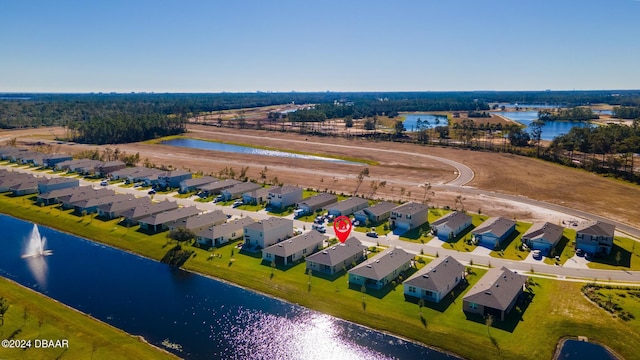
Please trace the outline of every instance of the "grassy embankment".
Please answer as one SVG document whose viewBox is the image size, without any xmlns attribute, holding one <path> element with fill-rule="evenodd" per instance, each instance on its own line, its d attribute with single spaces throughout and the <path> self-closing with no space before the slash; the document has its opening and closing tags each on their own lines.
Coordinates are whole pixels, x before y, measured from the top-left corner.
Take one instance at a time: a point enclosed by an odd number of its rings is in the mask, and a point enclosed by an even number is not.
<svg viewBox="0 0 640 360">
<path fill-rule="evenodd" d="M 382 292 L 361 293 L 359 289 L 349 289 L 346 277 L 329 278 L 306 275 L 302 264 L 287 269 L 275 268 L 262 264 L 259 255 L 241 254 L 231 245 L 214 250 L 222 257 L 210 257 L 210 252 L 194 248 L 195 255 L 185 263 L 185 268 L 222 279 L 326 313 L 457 353 L 467 358 L 478 359 L 495 359 L 550 358 L 559 338 L 569 335 L 581 335 L 598 340 L 608 345 L 627 359 L 639 359 L 635 344 L 640 343 L 640 321 L 636 319 L 625 322 L 611 316 L 588 301 L 580 292 L 581 284 L 544 279 L 537 280 L 533 300 L 523 313 L 515 310 L 505 322 L 494 321 L 494 327 L 488 328 L 481 318 L 467 318 L 461 310 L 465 289 L 459 289 L 442 304 L 426 306 L 420 309 L 418 305 L 404 301 L 402 286 Z M 83 218 L 49 207 L 39 208 L 23 198 L 0 197 L 0 211 L 79 235 L 157 259 L 162 258 L 169 248 L 164 233 L 149 236 L 136 231 L 137 227 L 128 229 L 117 225 L 115 220 L 105 222 L 89 217 Z M 469 277 L 472 286 L 485 271 L 477 270 L 478 274 Z"/>
<path fill-rule="evenodd" d="M 379 162 L 367 159 L 357 158 L 337 155 L 318 153 L 306 152 L 265 146 L 227 141 L 218 141 L 190 136 L 176 135 L 145 141 L 148 144 L 160 144 L 165 141 L 176 139 L 190 139 L 216 143 L 240 146 L 273 151 L 278 151 L 295 154 L 311 156 L 316 156 L 341 160 L 359 163 L 367 165 L 375 166 L 379 165 Z"/>
<path fill-rule="evenodd" d="M 0 328 L 0 338 L 4 339 L 27 340 L 32 339 L 32 347 L 25 349 L 16 349 L 0 348 L 0 358 L 7 359 L 55 359 L 59 358 L 80 359 L 171 359 L 176 357 L 151 346 L 140 339 L 92 318 L 31 290 L 0 277 L 0 297 L 4 297 L 10 306 L 4 317 L 4 323 Z M 35 339 L 68 340 L 69 348 L 35 348 Z"/>
</svg>

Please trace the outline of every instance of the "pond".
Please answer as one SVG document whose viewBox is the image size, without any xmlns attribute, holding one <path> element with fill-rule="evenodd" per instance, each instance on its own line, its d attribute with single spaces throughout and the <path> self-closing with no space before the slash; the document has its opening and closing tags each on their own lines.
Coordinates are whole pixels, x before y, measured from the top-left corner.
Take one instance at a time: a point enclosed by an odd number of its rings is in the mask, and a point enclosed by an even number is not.
<svg viewBox="0 0 640 360">
<path fill-rule="evenodd" d="M 593 127 L 597 125 L 586 122 L 553 121 L 548 121 L 542 128 L 541 139 L 552 141 L 556 137 L 567 133 L 574 127 Z M 530 131 L 529 126 L 532 122 L 538 119 L 538 111 L 519 111 L 517 112 L 496 112 L 495 114 L 501 115 L 509 119 L 522 124 L 526 126 L 525 131 Z"/>
<path fill-rule="evenodd" d="M 406 131 L 411 132 L 418 131 L 422 129 L 427 129 L 434 128 L 437 126 L 444 126 L 448 125 L 448 119 L 446 115 L 420 114 L 407 114 L 403 115 L 405 119 L 403 123 Z"/>
<path fill-rule="evenodd" d="M 270 156 L 291 158 L 311 160 L 315 160 L 332 162 L 344 164 L 363 165 L 363 163 L 326 157 L 293 153 L 282 151 L 261 149 L 245 146 L 206 141 L 186 138 L 180 138 L 178 139 L 174 139 L 162 141 L 161 144 L 173 146 L 199 149 L 235 153 L 266 156 Z"/>
<path fill-rule="evenodd" d="M 570 339 L 565 341 L 564 342 L 559 355 L 556 359 L 560 360 L 619 360 L 605 348 L 600 345 L 588 342 Z"/>
<path fill-rule="evenodd" d="M 199 275 L 173 268 L 158 262 L 45 227 L 38 227 L 40 234 L 46 238 L 45 249 L 51 251 L 52 255 L 23 258 L 34 224 L 0 214 L 0 226 L 3 230 L 0 257 L 0 275 L 13 280 L 129 333 L 142 336 L 151 343 L 160 347 L 173 343 L 182 350 L 166 349 L 181 357 L 192 359 L 266 358 L 271 359 L 365 359 L 410 358 L 450 359 L 451 355 L 441 353 L 423 346 L 295 305 Z"/>
</svg>

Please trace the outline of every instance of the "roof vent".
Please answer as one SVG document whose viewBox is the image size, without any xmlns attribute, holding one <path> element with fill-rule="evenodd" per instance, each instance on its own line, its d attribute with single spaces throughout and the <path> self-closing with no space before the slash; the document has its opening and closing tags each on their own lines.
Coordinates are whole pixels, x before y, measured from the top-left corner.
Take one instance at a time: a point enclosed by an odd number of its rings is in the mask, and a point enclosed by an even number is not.
<svg viewBox="0 0 640 360">
<path fill-rule="evenodd" d="M 323 254 L 328 254 L 328 252 L 326 251 L 322 251 Z"/>
<path fill-rule="evenodd" d="M 427 274 L 423 275 L 423 278 L 429 278 L 429 275 L 425 275 Z"/>
<path fill-rule="evenodd" d="M 484 294 L 489 295 L 493 294 L 490 292 L 492 291 L 485 291 Z"/>
<path fill-rule="evenodd" d="M 372 268 L 372 265 L 369 264 L 365 266 L 368 268 Z"/>
<path fill-rule="evenodd" d="M 335 250 L 336 250 L 336 246 L 335 246 L 330 249 Z"/>
<path fill-rule="evenodd" d="M 379 258 L 377 261 L 376 259 L 376 263 L 379 263 L 380 262 Z"/>
<path fill-rule="evenodd" d="M 499 284 L 496 284 L 496 288 L 500 287 L 499 286 Z"/>
</svg>

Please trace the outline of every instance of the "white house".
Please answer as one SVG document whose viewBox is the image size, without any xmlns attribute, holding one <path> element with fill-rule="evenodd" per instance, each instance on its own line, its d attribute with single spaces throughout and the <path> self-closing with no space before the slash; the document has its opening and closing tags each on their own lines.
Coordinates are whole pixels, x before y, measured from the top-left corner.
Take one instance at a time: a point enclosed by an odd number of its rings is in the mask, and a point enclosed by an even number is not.
<svg viewBox="0 0 640 360">
<path fill-rule="evenodd" d="M 390 219 L 390 224 L 395 234 L 401 234 L 427 223 L 428 219 L 428 211 L 429 209 L 427 205 L 413 202 L 410 202 L 405 204 L 398 206 L 391 210 Z"/>
<path fill-rule="evenodd" d="M 196 239 L 198 243 L 204 246 L 218 246 L 234 240 L 242 238 L 244 233 L 243 228 L 255 221 L 249 217 L 245 217 L 222 224 L 213 226 L 203 229 L 197 233 L 197 237 Z"/>
<path fill-rule="evenodd" d="M 409 269 L 414 256 L 400 248 L 396 248 L 392 246 L 376 256 L 369 259 L 348 271 L 349 277 L 349 284 L 359 286 L 363 285 L 366 287 L 379 290 L 397 278 L 405 271 Z"/>
<path fill-rule="evenodd" d="M 309 270 L 333 275 L 345 269 L 349 269 L 355 264 L 359 263 L 363 260 L 367 248 L 355 237 L 351 237 L 343 243 L 336 244 L 326 248 L 311 255 L 306 258 L 306 268 Z"/>
<path fill-rule="evenodd" d="M 455 238 L 461 232 L 473 224 L 471 216 L 461 212 L 455 211 L 457 212 L 452 212 L 432 222 L 431 225 L 432 233 L 438 237 L 438 239 L 445 241 Z"/>
<path fill-rule="evenodd" d="M 277 265 L 282 265 L 286 266 L 292 264 L 297 261 L 301 260 L 306 256 L 308 256 L 314 253 L 322 247 L 324 242 L 329 237 L 313 230 L 308 232 L 278 243 L 266 248 L 262 252 L 262 260 L 269 263 L 273 262 Z"/>
<path fill-rule="evenodd" d="M 268 202 L 268 207 L 282 209 L 293 205 L 302 200 L 303 192 L 301 188 L 295 186 L 287 185 L 282 186 L 277 186 L 269 189 L 267 204 Z"/>
<path fill-rule="evenodd" d="M 293 236 L 293 220 L 277 217 L 271 217 L 260 221 L 252 223 L 244 227 L 244 234 L 245 246 L 249 249 L 263 249 Z"/>
</svg>

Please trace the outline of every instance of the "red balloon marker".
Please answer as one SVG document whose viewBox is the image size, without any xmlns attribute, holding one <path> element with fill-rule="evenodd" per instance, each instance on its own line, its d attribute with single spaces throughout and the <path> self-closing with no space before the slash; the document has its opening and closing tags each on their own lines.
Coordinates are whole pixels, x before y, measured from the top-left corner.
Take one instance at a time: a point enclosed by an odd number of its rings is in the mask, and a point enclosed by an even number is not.
<svg viewBox="0 0 640 360">
<path fill-rule="evenodd" d="M 340 242 L 343 243 L 347 240 L 352 229 L 352 224 L 350 218 L 346 216 L 338 216 L 334 221 L 333 225 L 335 233 Z"/>
</svg>

